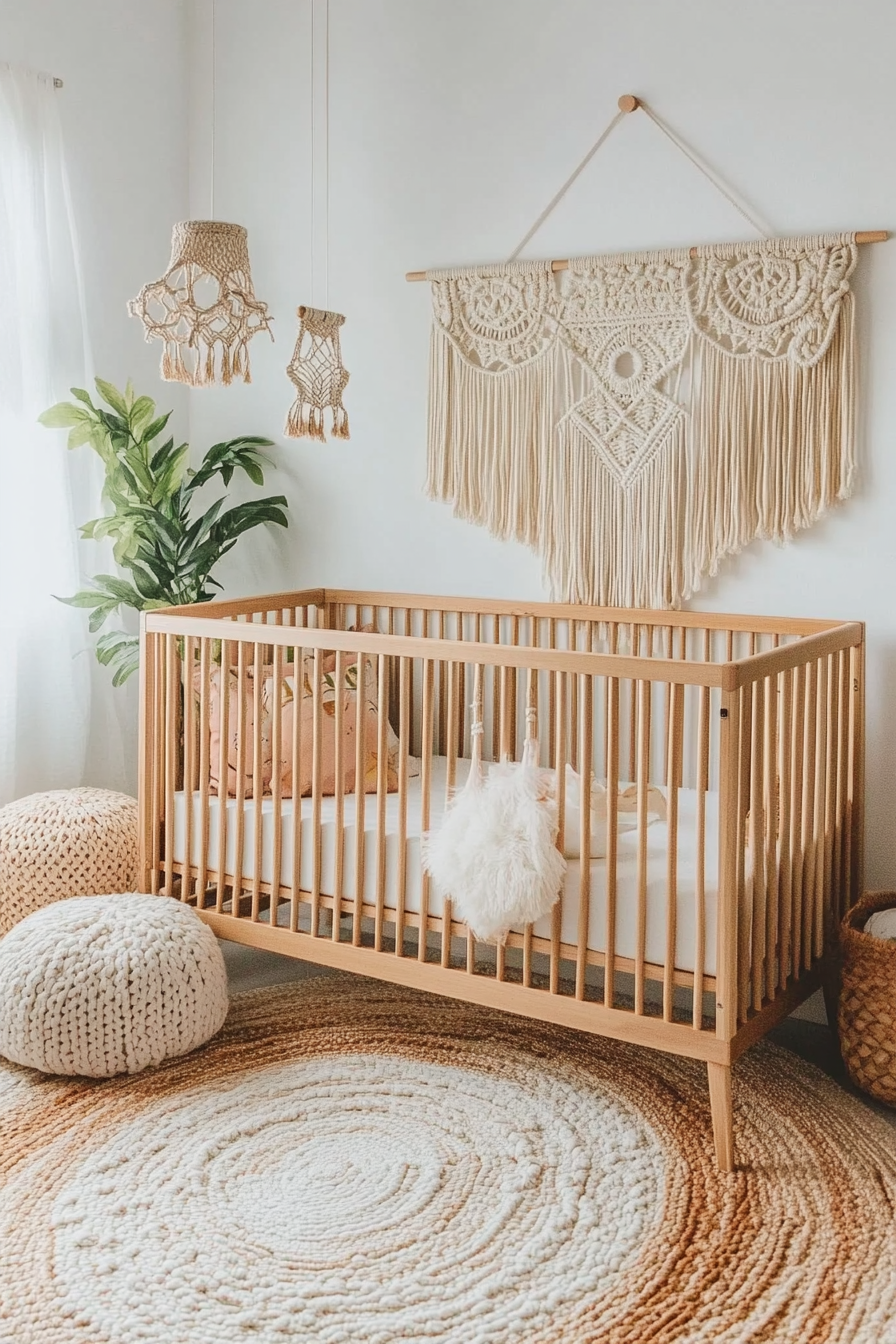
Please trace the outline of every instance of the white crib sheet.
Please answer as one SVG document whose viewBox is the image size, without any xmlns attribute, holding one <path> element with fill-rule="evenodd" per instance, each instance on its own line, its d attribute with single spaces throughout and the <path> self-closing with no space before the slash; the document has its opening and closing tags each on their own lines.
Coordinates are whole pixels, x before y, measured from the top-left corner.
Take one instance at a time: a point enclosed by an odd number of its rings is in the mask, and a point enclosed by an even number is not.
<svg viewBox="0 0 896 1344">
<path fill-rule="evenodd" d="M 694 970 L 696 934 L 696 839 L 697 791 L 682 789 L 678 792 L 676 932 L 676 967 L 681 970 Z M 648 828 L 646 960 L 663 965 L 666 947 L 668 826 L 656 820 Z M 635 958 L 637 923 L 637 832 L 630 831 L 619 834 L 616 868 L 617 896 L 616 954 L 620 957 Z M 705 908 L 705 972 L 715 975 L 718 878 L 718 793 L 706 794 L 704 902 Z M 420 847 L 422 779 L 408 780 L 405 909 L 413 914 L 420 911 L 421 885 Z M 591 861 L 587 947 L 594 951 L 606 951 L 607 864 L 603 858 Z M 399 794 L 386 795 L 384 907 L 393 911 L 397 906 L 399 866 Z M 320 800 L 320 892 L 333 896 L 336 850 L 335 797 Z M 363 797 L 364 856 L 362 889 L 364 902 L 375 903 L 377 866 L 377 795 Z M 580 860 L 568 859 L 560 937 L 564 942 L 577 943 L 580 896 Z M 357 826 L 354 794 L 344 797 L 343 898 L 355 897 Z M 312 889 L 315 850 L 311 798 L 302 798 L 299 872 L 301 889 Z M 261 799 L 260 881 L 272 882 L 275 864 L 272 797 Z M 281 884 L 291 885 L 295 816 L 293 799 L 281 801 Z M 253 879 L 256 847 L 256 802 L 251 799 L 244 801 L 243 879 Z M 447 758 L 437 757 L 431 761 L 431 828 L 437 824 L 446 802 Z M 222 799 L 208 797 L 207 867 L 217 869 Z M 185 862 L 186 797 L 181 791 L 175 795 L 173 849 L 175 862 Z M 236 861 L 236 799 L 227 798 L 226 870 L 233 873 Z M 201 799 L 194 793 L 191 849 L 194 867 L 199 858 Z M 441 895 L 431 888 L 428 912 L 440 916 L 444 905 Z M 546 916 L 535 927 L 536 936 L 550 937 L 551 918 Z M 458 761 L 457 781 L 464 783 L 468 763 Z"/>
</svg>

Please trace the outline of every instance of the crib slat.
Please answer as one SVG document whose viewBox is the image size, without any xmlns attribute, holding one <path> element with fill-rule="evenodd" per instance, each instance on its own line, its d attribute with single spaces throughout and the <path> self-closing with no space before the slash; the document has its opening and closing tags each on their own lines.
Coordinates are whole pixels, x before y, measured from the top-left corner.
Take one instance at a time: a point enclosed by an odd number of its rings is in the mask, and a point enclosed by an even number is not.
<svg viewBox="0 0 896 1344">
<path fill-rule="evenodd" d="M 173 824 L 178 748 L 177 713 L 177 696 L 179 681 L 177 662 L 176 636 L 165 635 L 165 723 L 166 727 L 165 744 L 164 789 L 165 849 L 164 869 L 165 873 L 164 894 L 171 896 L 175 895 L 174 888 Z"/>
<path fill-rule="evenodd" d="M 497 761 L 501 758 L 501 747 L 502 703 L 500 690 L 501 678 L 501 672 L 499 665 L 495 664 L 492 669 L 492 760 Z M 496 645 L 500 642 L 500 629 L 499 618 L 496 614 L 492 619 L 492 643 Z"/>
<path fill-rule="evenodd" d="M 199 810 L 199 849 L 196 891 L 197 903 L 200 908 L 205 908 L 205 898 L 208 885 L 209 821 L 210 737 L 210 641 L 202 638 L 199 642 L 199 670 L 200 692 L 198 712 L 199 758 L 198 766 Z M 186 852 L 188 861 L 192 862 L 192 849 L 188 846 Z"/>
<path fill-rule="evenodd" d="M 606 704 L 607 708 L 606 791 L 606 836 L 605 840 L 606 890 L 606 954 L 604 988 L 604 1004 L 613 1008 L 615 999 L 617 907 L 617 858 L 620 728 L 620 686 L 618 677 L 607 678 Z"/>
<path fill-rule="evenodd" d="M 263 854 L 262 835 L 264 785 L 263 780 L 262 731 L 263 646 L 257 642 L 254 646 L 253 671 L 253 698 L 254 720 L 253 749 L 253 838 L 254 842 L 251 917 L 254 922 L 259 920 L 261 868 Z"/>
<path fill-rule="evenodd" d="M 312 938 L 320 935 L 321 844 L 322 765 L 323 659 L 323 649 L 315 648 L 313 657 L 312 716 L 312 867 L 310 930 Z M 361 672 L 359 664 L 359 685 L 358 704 L 363 698 L 360 690 Z"/>
<path fill-rule="evenodd" d="M 398 795 L 398 879 L 396 912 L 395 954 L 400 957 L 404 955 L 404 937 L 407 890 L 407 843 L 408 777 L 410 746 L 410 658 L 401 658 L 399 662 L 399 762 Z"/>
<path fill-rule="evenodd" d="M 812 888 L 812 919 L 808 941 L 813 959 L 819 957 L 823 950 L 823 901 L 827 852 L 827 806 L 826 799 L 829 772 L 828 733 L 829 707 L 829 657 L 822 657 L 817 664 L 818 691 L 815 732 L 816 756 L 813 838 L 815 859 Z"/>
<path fill-rule="evenodd" d="M 447 664 L 441 657 L 438 662 L 438 727 L 436 743 L 436 751 L 438 755 L 448 755 L 446 742 L 447 726 Z M 445 611 L 441 609 L 438 613 L 437 631 L 439 640 L 444 642 L 446 635 Z"/>
<path fill-rule="evenodd" d="M 447 738 L 447 755 L 446 788 L 443 806 L 446 811 L 456 784 L 458 699 L 457 694 L 458 671 L 459 665 L 452 661 L 447 666 L 446 690 L 447 700 L 446 734 Z M 451 944 L 452 904 L 449 896 L 445 896 L 442 920 L 441 949 L 441 963 L 444 968 L 450 966 L 451 956 Z"/>
<path fill-rule="evenodd" d="M 473 751 L 473 740 L 472 727 L 477 715 L 481 719 L 484 711 L 483 704 L 483 686 L 484 680 L 482 664 L 474 664 L 472 670 L 472 679 L 473 687 L 471 711 L 470 755 Z M 468 924 L 466 932 L 466 948 L 465 952 L 466 968 L 466 973 L 472 976 L 475 972 L 476 942 L 472 931 Z M 481 628 L 481 621 L 479 615 L 475 615 L 475 630 L 476 642 L 480 642 Z M 465 718 L 466 708 L 460 717 Z"/>
<path fill-rule="evenodd" d="M 745 876 L 746 840 L 746 817 L 750 807 L 750 791 L 753 699 L 752 688 L 749 684 L 741 688 L 739 695 L 739 724 L 740 728 L 739 751 L 740 772 L 738 784 L 738 801 L 735 821 L 736 825 L 737 882 L 736 889 L 737 919 L 737 991 L 739 1020 L 745 1021 L 749 1007 L 751 911 L 748 907 Z"/>
<path fill-rule="evenodd" d="M 377 700 L 378 722 L 377 759 L 377 822 L 376 845 L 376 909 L 374 939 L 375 950 L 382 951 L 382 945 L 385 903 L 386 851 L 386 811 L 388 776 L 388 753 L 386 732 L 388 724 L 387 697 L 387 666 L 385 657 L 381 654 L 377 660 Z"/>
<path fill-rule="evenodd" d="M 803 834 L 803 779 L 805 763 L 805 748 L 804 743 L 806 704 L 806 685 L 807 667 L 799 666 L 794 671 L 793 739 L 792 748 L 793 765 L 792 776 L 792 793 L 793 803 L 791 819 L 790 846 L 792 856 L 791 945 L 791 976 L 798 977 L 802 959 L 802 887 L 804 859 Z"/>
<path fill-rule="evenodd" d="M 282 774 L 283 745 L 282 740 L 282 713 L 284 692 L 283 671 L 284 646 L 275 645 L 272 652 L 271 679 L 271 743 L 272 845 L 272 875 L 269 921 L 272 927 L 277 927 L 282 874 L 283 840 Z M 277 613 L 277 624 L 281 614 Z"/>
<path fill-rule="evenodd" d="M 355 772 L 354 776 L 355 812 L 355 892 L 352 939 L 353 945 L 361 945 L 362 923 L 362 908 L 364 900 L 366 835 L 365 828 L 366 796 L 366 733 L 364 696 L 362 692 L 366 654 L 360 651 L 355 654 L 357 678 L 357 693 L 355 699 Z"/>
<path fill-rule="evenodd" d="M 651 699 L 652 682 L 640 680 L 636 682 L 637 692 L 637 745 L 638 751 L 637 778 L 637 914 L 635 976 L 635 1013 L 644 1014 L 647 898 L 647 856 L 648 794 L 650 767 Z"/>
<path fill-rule="evenodd" d="M 765 855 L 764 851 L 765 829 L 764 806 L 765 682 L 760 679 L 752 684 L 751 690 L 753 703 L 752 720 L 750 786 L 749 842 L 752 863 L 752 881 L 753 895 L 751 951 L 750 957 L 751 971 L 752 1005 L 757 1012 L 762 1007 L 764 979 L 764 948 L 766 920 Z"/>
<path fill-rule="evenodd" d="M 667 890 L 666 951 L 663 987 L 663 1016 L 666 1021 L 673 1021 L 674 979 L 677 933 L 678 871 L 678 795 L 681 766 L 684 703 L 684 687 L 676 684 L 669 686 L 666 744 L 667 786 Z"/>
<path fill-rule="evenodd" d="M 629 730 L 627 779 L 635 782 L 637 775 L 637 694 L 635 681 L 631 680 L 628 684 L 629 693 L 628 700 L 628 708 Z M 629 649 L 631 657 L 637 657 L 640 651 L 639 646 L 638 627 L 632 621 L 629 625 Z"/>
<path fill-rule="evenodd" d="M 148 667 L 147 674 L 154 737 L 147 754 L 150 767 L 148 786 L 150 801 L 149 851 L 150 867 L 150 889 L 152 894 L 159 894 L 161 879 L 161 835 L 163 808 L 164 680 L 164 663 L 163 659 L 164 635 L 146 635 Z"/>
<path fill-rule="evenodd" d="M 528 714 L 530 710 L 534 715 L 532 730 L 537 743 L 539 728 L 537 694 L 537 675 L 532 669 L 528 669 L 526 681 L 526 697 L 527 715 L 526 734 L 529 734 Z M 527 987 L 531 986 L 533 941 L 533 926 L 531 921 L 524 926 L 523 937 L 523 951 L 522 984 Z"/>
<path fill-rule="evenodd" d="M 227 839 L 229 824 L 229 770 L 228 766 L 230 735 L 230 671 L 234 650 L 231 642 L 222 640 L 221 647 L 221 661 L 219 675 L 219 738 L 218 787 L 217 791 L 219 832 L 218 840 L 216 896 L 215 906 L 218 913 L 222 913 L 225 899 Z M 236 877 L 231 896 L 236 901 Z"/>
<path fill-rule="evenodd" d="M 249 645 L 239 641 L 237 653 L 237 686 L 236 801 L 235 805 L 236 849 L 234 864 L 234 881 L 232 893 L 233 914 L 239 914 L 243 889 L 245 833 L 246 771 L 246 750 L 251 744 L 248 737 L 246 705 L 247 695 L 247 669 Z"/>
<path fill-rule="evenodd" d="M 700 687 L 698 694 L 697 719 L 697 760 L 695 876 L 695 933 L 694 980 L 692 1002 L 692 1025 L 697 1031 L 702 1028 L 706 946 L 706 902 L 705 893 L 706 871 L 706 802 L 709 780 L 710 697 L 708 687 Z M 723 890 L 723 873 L 719 871 L 717 889 L 721 897 Z M 706 653 L 708 641 L 703 646 Z"/>
<path fill-rule="evenodd" d="M 345 690 L 347 659 L 346 651 L 336 651 L 334 678 L 336 695 L 334 707 L 334 792 L 334 847 L 335 851 L 333 884 L 334 902 L 331 932 L 333 941 L 340 941 L 344 893 L 345 817 L 345 755 L 344 748 L 345 726 Z M 340 608 L 336 619 L 345 617 Z"/>
<path fill-rule="evenodd" d="M 549 693 L 549 742 L 548 749 L 550 762 L 554 762 L 556 753 L 557 714 L 556 704 L 558 679 L 556 675 L 548 673 Z M 550 618 L 547 623 L 548 648 L 552 650 L 556 649 L 557 623 L 555 618 Z M 562 788 L 560 788 L 558 795 L 562 794 Z"/>
<path fill-rule="evenodd" d="M 790 976 L 791 952 L 793 883 L 793 856 L 791 836 L 791 820 L 793 805 L 793 694 L 795 671 L 789 668 L 780 675 L 780 723 L 778 757 L 780 776 L 779 798 L 780 802 L 780 814 L 778 820 L 779 847 L 778 882 L 779 899 L 778 970 L 778 987 L 784 989 Z"/>
<path fill-rule="evenodd" d="M 566 819 L 565 812 L 566 788 L 566 745 L 567 723 L 566 672 L 552 672 L 551 676 L 552 696 L 555 708 L 554 717 L 554 754 L 552 758 L 554 764 L 558 806 L 558 845 L 563 853 L 565 846 Z M 561 891 L 561 898 L 552 909 L 550 966 L 549 971 L 549 991 L 553 994 L 559 993 L 559 975 L 562 916 L 566 888 Z"/>
<path fill-rule="evenodd" d="M 431 812 L 431 772 L 433 752 L 433 683 L 434 666 L 431 659 L 426 659 L 423 664 L 422 715 L 421 807 L 421 834 L 426 834 L 430 830 Z M 418 959 L 422 962 L 426 961 L 427 948 L 426 923 L 428 918 L 431 884 L 430 876 L 426 872 L 421 873 L 420 928 L 418 944 Z"/>
<path fill-rule="evenodd" d="M 775 997 L 780 956 L 778 945 L 779 933 L 780 891 L 778 845 L 778 830 L 780 822 L 780 799 L 778 765 L 779 678 L 774 676 L 765 679 L 765 694 L 764 803 L 765 825 L 764 845 L 765 857 L 766 917 L 765 938 L 765 993 L 770 999 Z"/>
<path fill-rule="evenodd" d="M 184 640 L 184 651 L 182 684 L 184 728 L 183 737 L 184 860 L 181 881 L 180 900 L 187 903 L 191 895 L 193 851 L 193 799 L 196 782 L 196 695 L 194 683 L 195 637 L 187 636 Z"/>
<path fill-rule="evenodd" d="M 822 901 L 819 920 L 820 932 L 820 943 L 816 955 L 820 957 L 833 940 L 834 930 L 833 910 L 836 900 L 834 885 L 836 878 L 835 853 L 837 769 L 839 757 L 840 652 L 828 657 L 827 732 L 827 762 L 825 776 L 824 847 L 824 861 L 822 879 Z"/>
<path fill-rule="evenodd" d="M 845 813 L 848 736 L 848 687 L 846 650 L 838 653 L 838 720 L 833 869 L 832 911 L 835 927 L 843 913 L 844 899 L 848 889 L 848 880 L 844 865 L 845 841 Z"/>
<path fill-rule="evenodd" d="M 578 677 L 578 696 L 580 711 L 580 744 L 578 753 L 580 774 L 580 829 L 579 902 L 577 928 L 577 947 L 575 993 L 576 999 L 584 999 L 589 927 L 590 899 L 591 811 L 591 789 L 593 774 L 591 766 L 591 746 L 593 739 L 593 683 L 591 677 L 583 675 Z"/>
<path fill-rule="evenodd" d="M 806 671 L 806 708 L 804 724 L 805 766 L 803 780 L 803 850 L 801 919 L 802 969 L 810 969 L 812 958 L 812 909 L 814 890 L 816 850 L 816 820 L 815 811 L 817 720 L 819 692 L 818 677 L 818 664 L 814 662 L 808 665 Z"/>
<path fill-rule="evenodd" d="M 299 924 L 303 841 L 302 781 L 301 760 L 302 732 L 302 707 L 304 696 L 304 650 L 296 644 L 293 648 L 294 690 L 294 706 L 292 734 L 290 748 L 292 768 L 293 840 L 291 896 L 290 894 L 290 931 L 296 932 Z"/>
</svg>

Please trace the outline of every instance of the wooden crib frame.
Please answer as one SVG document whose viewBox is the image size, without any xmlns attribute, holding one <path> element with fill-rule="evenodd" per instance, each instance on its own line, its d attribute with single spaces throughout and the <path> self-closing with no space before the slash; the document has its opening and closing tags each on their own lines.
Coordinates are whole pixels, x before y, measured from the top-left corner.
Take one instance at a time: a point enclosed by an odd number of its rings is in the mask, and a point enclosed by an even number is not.
<svg viewBox="0 0 896 1344">
<path fill-rule="evenodd" d="M 140 889 L 189 901 L 217 935 L 240 943 L 706 1061 L 717 1161 L 725 1172 L 733 1168 L 731 1066 L 738 1056 L 826 981 L 839 919 L 863 891 L 863 625 L 856 623 L 601 608 L 340 590 L 316 589 L 149 612 L 142 618 L 140 752 Z M 520 757 L 527 706 L 537 705 L 542 758 L 564 776 L 566 764 L 607 779 L 605 950 L 589 947 L 591 817 L 581 816 L 577 941 L 560 939 L 564 897 L 556 906 L 550 939 L 517 930 L 499 947 L 477 945 L 446 902 L 442 915 L 429 912 L 429 878 L 421 877 L 421 912 L 405 911 L 407 837 L 399 830 L 400 866 L 394 909 L 385 902 L 386 723 L 391 719 L 401 744 L 397 806 L 407 820 L 408 751 L 421 756 L 422 826 L 429 824 L 432 757 L 447 756 L 449 786 L 458 780 L 458 759 L 469 754 L 470 696 L 476 667 L 487 688 L 485 758 Z M 262 671 L 280 680 L 306 654 L 320 670 L 325 651 L 335 651 L 338 678 L 349 659 L 372 659 L 380 716 L 377 791 L 354 800 L 376 814 L 376 892 L 364 892 L 358 869 L 355 896 L 343 897 L 345 874 L 338 856 L 333 895 L 320 891 L 320 691 L 314 676 L 312 831 L 316 838 L 312 887 L 300 889 L 298 856 L 284 855 L 278 775 L 271 784 L 275 854 L 295 876 L 290 883 L 261 881 L 261 810 L 236 790 L 236 862 L 208 854 L 209 774 L 209 677 L 217 662 L 234 669 L 240 686 L 254 670 L 255 724 L 260 724 Z M 705 798 L 719 791 L 717 932 L 714 976 L 707 973 L 705 877 L 696 876 L 694 969 L 676 966 L 677 802 L 682 786 L 695 790 L 697 875 L 705 870 Z M 616 785 L 626 779 L 637 784 L 638 942 L 634 958 L 616 952 Z M 650 963 L 645 955 L 647 790 L 654 782 L 666 787 L 669 812 L 665 959 Z M 245 696 L 239 692 L 237 780 L 250 759 L 261 777 L 261 733 L 245 733 Z M 187 810 L 185 860 L 173 855 L 175 791 L 182 790 Z M 343 798 L 336 784 L 337 855 L 344 849 Z M 282 746 L 276 707 L 272 727 L 275 754 Z"/>
</svg>

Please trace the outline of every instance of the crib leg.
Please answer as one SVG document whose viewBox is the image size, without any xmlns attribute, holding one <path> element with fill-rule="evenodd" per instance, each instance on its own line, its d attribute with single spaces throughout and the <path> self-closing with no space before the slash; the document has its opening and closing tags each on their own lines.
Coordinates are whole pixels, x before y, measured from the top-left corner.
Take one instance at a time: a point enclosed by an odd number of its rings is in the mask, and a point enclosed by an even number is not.
<svg viewBox="0 0 896 1344">
<path fill-rule="evenodd" d="M 722 1172 L 730 1173 L 734 1170 L 733 1149 L 733 1116 L 730 1066 L 709 1062 L 707 1066 L 714 1140 L 717 1165 Z"/>
</svg>

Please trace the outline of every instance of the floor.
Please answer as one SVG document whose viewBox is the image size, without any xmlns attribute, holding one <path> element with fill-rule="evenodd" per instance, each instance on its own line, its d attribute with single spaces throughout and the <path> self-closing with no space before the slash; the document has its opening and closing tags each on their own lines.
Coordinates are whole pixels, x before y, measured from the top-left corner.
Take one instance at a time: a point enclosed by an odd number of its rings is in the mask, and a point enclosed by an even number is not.
<svg viewBox="0 0 896 1344">
<path fill-rule="evenodd" d="M 881 1115 L 896 1129 L 896 1110 L 880 1105 L 853 1087 L 846 1075 L 834 1035 L 827 1025 L 793 1016 L 771 1032 L 768 1038 L 777 1044 L 787 1048 L 822 1070 L 870 1109 Z M 345 974 L 276 954 L 226 942 L 221 944 L 228 972 L 230 991 L 232 993 L 321 976 Z"/>
</svg>

